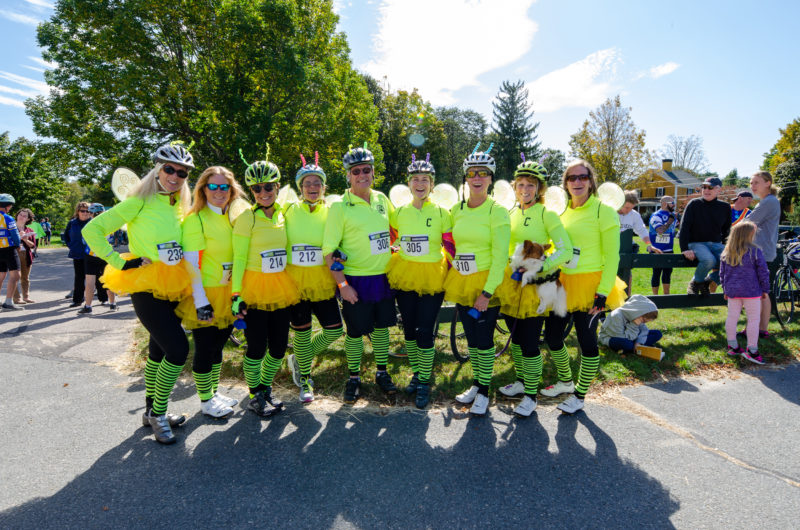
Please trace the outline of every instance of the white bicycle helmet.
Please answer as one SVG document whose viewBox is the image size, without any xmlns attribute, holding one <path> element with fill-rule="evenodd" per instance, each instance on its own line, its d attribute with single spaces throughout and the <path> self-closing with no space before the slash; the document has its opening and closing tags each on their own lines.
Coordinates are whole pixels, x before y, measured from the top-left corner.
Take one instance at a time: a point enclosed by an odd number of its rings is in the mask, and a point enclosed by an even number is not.
<svg viewBox="0 0 800 530">
<path fill-rule="evenodd" d="M 371 151 L 367 149 L 367 143 L 365 142 L 363 147 L 354 148 L 351 146 L 347 153 L 343 156 L 343 164 L 346 171 L 349 171 L 351 167 L 363 164 L 367 164 L 374 165 L 374 157 Z"/>
<path fill-rule="evenodd" d="M 15 200 L 13 196 L 10 194 L 6 193 L 2 193 L 1 195 L 0 193 L 0 204 L 4 205 L 11 204 L 15 204 Z"/>
<path fill-rule="evenodd" d="M 178 143 L 169 143 L 161 146 L 155 151 L 152 157 L 154 163 L 173 163 L 194 169 L 193 158 L 186 147 Z"/>
<path fill-rule="evenodd" d="M 469 168 L 478 167 L 485 167 L 490 170 L 493 175 L 496 169 L 496 164 L 494 158 L 489 154 L 493 146 L 493 142 L 485 152 L 479 151 L 478 150 L 480 146 L 480 141 L 475 147 L 472 153 L 463 160 L 463 171 L 465 176 Z"/>
<path fill-rule="evenodd" d="M 303 155 L 300 155 L 303 165 L 296 174 L 296 186 L 300 189 L 303 180 L 306 176 L 315 175 L 321 178 L 323 186 L 326 185 L 326 174 L 319 164 L 319 157 L 318 152 L 315 151 L 315 156 L 314 163 L 307 163 Z"/>
</svg>

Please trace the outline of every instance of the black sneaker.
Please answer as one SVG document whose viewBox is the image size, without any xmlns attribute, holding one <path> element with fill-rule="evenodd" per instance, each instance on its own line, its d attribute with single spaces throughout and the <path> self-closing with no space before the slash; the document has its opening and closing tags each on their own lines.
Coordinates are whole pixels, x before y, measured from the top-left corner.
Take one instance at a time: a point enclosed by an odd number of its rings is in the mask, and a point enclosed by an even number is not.
<svg viewBox="0 0 800 530">
<path fill-rule="evenodd" d="M 691 295 L 695 295 L 699 294 L 699 284 L 693 280 L 691 280 L 688 285 L 687 288 L 687 294 Z"/>
<path fill-rule="evenodd" d="M 361 384 L 359 378 L 349 378 L 346 384 L 344 395 L 344 402 L 347 404 L 354 404 L 360 395 L 360 388 Z"/>
<path fill-rule="evenodd" d="M 424 409 L 428 405 L 430 398 L 430 385 L 428 384 L 419 383 L 416 389 L 416 393 L 415 404 L 418 409 Z"/>
<path fill-rule="evenodd" d="M 73 302 L 67 307 L 69 308 L 73 308 L 78 307 L 84 304 L 81 302 Z"/>
<path fill-rule="evenodd" d="M 415 372 L 408 385 L 404 388 L 404 392 L 409 395 L 414 394 L 417 390 L 420 383 L 418 376 Z"/>
<path fill-rule="evenodd" d="M 264 388 L 263 393 L 265 399 L 269 403 L 274 407 L 279 410 L 283 408 L 283 402 L 272 394 L 272 386 L 268 386 Z"/>
<path fill-rule="evenodd" d="M 710 281 L 703 281 L 705 282 L 700 282 L 698 285 L 700 297 L 701 296 L 705 297 L 710 295 Z"/>
<path fill-rule="evenodd" d="M 270 404 L 265 398 L 263 391 L 257 391 L 246 408 L 252 411 L 262 417 L 270 417 L 280 411 Z"/>
<path fill-rule="evenodd" d="M 389 395 L 393 395 L 397 393 L 397 388 L 394 384 L 390 376 L 387 371 L 380 371 L 376 373 L 375 382 L 381 389 L 385 394 Z"/>
<path fill-rule="evenodd" d="M 77 314 L 88 314 L 92 313 L 92 309 L 93 308 L 84 306 L 79 311 L 78 309 Z"/>
<path fill-rule="evenodd" d="M 116 303 L 113 303 L 109 304 L 109 311 L 117 311 L 118 307 Z"/>
</svg>

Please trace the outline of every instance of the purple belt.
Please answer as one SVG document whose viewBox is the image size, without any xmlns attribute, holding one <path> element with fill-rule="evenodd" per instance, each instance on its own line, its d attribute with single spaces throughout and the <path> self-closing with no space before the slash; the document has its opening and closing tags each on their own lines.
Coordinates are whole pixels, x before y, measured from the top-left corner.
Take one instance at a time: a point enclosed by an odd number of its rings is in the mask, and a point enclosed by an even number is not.
<svg viewBox="0 0 800 530">
<path fill-rule="evenodd" d="M 354 276 L 344 275 L 347 281 L 356 291 L 360 301 L 371 303 L 376 303 L 394 295 L 389 285 L 386 274 L 380 274 L 368 276 Z"/>
</svg>

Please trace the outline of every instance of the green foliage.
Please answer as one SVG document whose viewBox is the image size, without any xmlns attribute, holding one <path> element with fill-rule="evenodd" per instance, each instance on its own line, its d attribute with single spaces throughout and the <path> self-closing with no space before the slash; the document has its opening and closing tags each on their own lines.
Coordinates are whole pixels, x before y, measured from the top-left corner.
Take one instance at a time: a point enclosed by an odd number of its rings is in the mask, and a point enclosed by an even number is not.
<svg viewBox="0 0 800 530">
<path fill-rule="evenodd" d="M 761 169 L 769 171 L 774 175 L 779 165 L 788 161 L 791 156 L 790 151 L 795 148 L 800 148 L 800 117 L 787 124 L 786 129 L 779 129 L 780 137 L 770 151 L 764 154 L 764 161 L 762 164 Z"/>
<path fill-rule="evenodd" d="M 546 148 L 541 155 L 545 157 L 542 163 L 548 173 L 548 185 L 552 186 L 561 184 L 562 176 L 566 167 L 566 158 L 564 152 L 553 148 Z"/>
<path fill-rule="evenodd" d="M 434 111 L 441 124 L 445 135 L 443 157 L 434 159 L 437 172 L 437 182 L 448 182 L 457 186 L 461 183 L 463 172 L 462 164 L 464 159 L 472 150 L 477 143 L 481 142 L 488 146 L 486 137 L 487 123 L 483 116 L 477 112 L 467 109 L 460 109 L 456 107 L 439 107 Z"/>
<path fill-rule="evenodd" d="M 492 127 L 494 146 L 492 153 L 496 161 L 497 167 L 497 175 L 501 178 L 510 180 L 516 167 L 521 161 L 520 153 L 524 152 L 527 159 L 536 160 L 541 156 L 540 144 L 536 131 L 540 122 L 533 122 L 533 112 L 528 101 L 528 92 L 521 79 L 515 82 L 503 81 L 493 104 L 493 117 L 494 123 Z"/>
<path fill-rule="evenodd" d="M 734 186 L 738 184 L 740 178 L 738 172 L 737 168 L 733 168 L 722 180 L 723 185 L 728 186 Z"/>
<path fill-rule="evenodd" d="M 240 147 L 249 161 L 262 158 L 266 141 L 272 146 L 271 157 L 289 178 L 300 164 L 298 154 L 320 150 L 321 163 L 329 174 L 329 187 L 333 193 L 345 187 L 340 157 L 349 144 L 368 142 L 380 165 L 383 153 L 377 142 L 377 111 L 363 78 L 351 67 L 345 35 L 336 31 L 337 16 L 333 13 L 330 0 L 211 0 L 190 3 L 180 0 L 122 0 L 115 2 L 87 2 L 64 0 L 58 3 L 51 19 L 39 26 L 38 37 L 45 59 L 59 64 L 45 76 L 52 88 L 50 95 L 26 102 L 37 135 L 55 138 L 59 148 L 69 148 L 74 161 L 70 172 L 88 183 L 98 179 L 105 187 L 115 166 L 128 166 L 142 174 L 148 169 L 150 152 L 163 141 L 178 140 L 195 144 L 192 150 L 199 169 L 214 164 L 226 165 L 241 175 L 244 169 L 237 154 Z"/>
</svg>

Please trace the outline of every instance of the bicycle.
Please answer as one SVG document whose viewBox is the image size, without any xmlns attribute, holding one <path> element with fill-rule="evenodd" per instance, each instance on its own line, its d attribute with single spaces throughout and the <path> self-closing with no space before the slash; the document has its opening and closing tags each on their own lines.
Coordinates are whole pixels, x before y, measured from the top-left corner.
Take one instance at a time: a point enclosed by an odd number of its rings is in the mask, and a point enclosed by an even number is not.
<svg viewBox="0 0 800 530">
<path fill-rule="evenodd" d="M 796 307 L 800 312 L 800 275 L 798 271 L 800 267 L 800 238 L 796 238 L 778 241 L 778 248 L 782 250 L 782 262 L 775 275 L 771 288 L 774 314 L 782 327 L 794 320 Z"/>
</svg>

